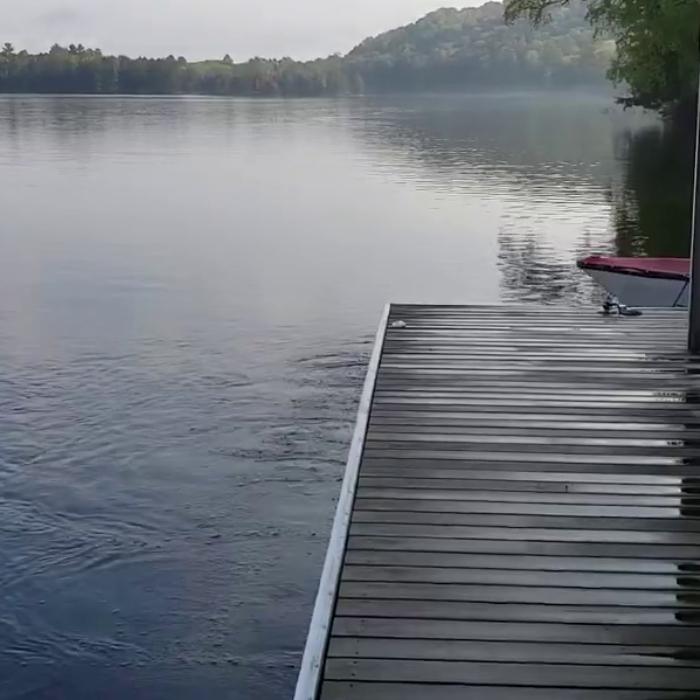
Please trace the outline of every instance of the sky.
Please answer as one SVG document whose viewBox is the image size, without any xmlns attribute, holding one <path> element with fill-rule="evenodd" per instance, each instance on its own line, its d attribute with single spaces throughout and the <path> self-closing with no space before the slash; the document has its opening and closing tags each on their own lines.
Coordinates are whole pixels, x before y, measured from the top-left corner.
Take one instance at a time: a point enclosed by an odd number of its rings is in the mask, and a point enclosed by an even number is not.
<svg viewBox="0 0 700 700">
<path fill-rule="evenodd" d="M 430 11 L 446 6 L 480 5 L 486 0 L 1 0 L 0 42 L 10 41 L 18 48 L 33 52 L 46 50 L 54 43 L 77 43 L 100 48 L 107 53 L 133 55 L 182 55 L 191 60 L 222 57 L 228 52 L 236 61 L 256 56 L 273 57 L 290 56 L 301 59 L 325 56 L 335 52 L 345 53 L 364 38 L 414 21 Z"/>
</svg>

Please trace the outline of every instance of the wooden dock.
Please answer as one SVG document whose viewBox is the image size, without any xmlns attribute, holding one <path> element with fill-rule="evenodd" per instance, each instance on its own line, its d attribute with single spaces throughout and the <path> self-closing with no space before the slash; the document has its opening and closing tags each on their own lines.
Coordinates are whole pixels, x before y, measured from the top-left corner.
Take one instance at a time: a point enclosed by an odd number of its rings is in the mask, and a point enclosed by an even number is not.
<svg viewBox="0 0 700 700">
<path fill-rule="evenodd" d="M 399 306 L 387 308 L 377 337 L 296 692 L 296 700 L 657 700 L 700 699 L 700 359 L 685 354 L 687 315 L 679 311 L 651 311 L 640 317 L 603 317 L 594 310 L 529 307 Z"/>
</svg>

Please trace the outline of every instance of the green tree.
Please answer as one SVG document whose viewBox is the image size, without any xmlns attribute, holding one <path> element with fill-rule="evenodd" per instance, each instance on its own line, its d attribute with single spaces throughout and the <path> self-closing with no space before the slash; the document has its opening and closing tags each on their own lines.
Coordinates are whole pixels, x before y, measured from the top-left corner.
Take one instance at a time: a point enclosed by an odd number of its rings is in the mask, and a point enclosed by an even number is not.
<svg viewBox="0 0 700 700">
<path fill-rule="evenodd" d="M 611 36 L 616 43 L 616 51 L 608 75 L 618 85 L 626 84 L 630 94 L 620 100 L 627 105 L 638 105 L 668 113 L 684 114 L 693 111 L 697 92 L 698 48 L 698 31 L 700 27 L 700 3 L 696 0 L 585 0 L 588 19 L 599 34 Z M 569 0 L 506 0 L 505 17 L 511 22 L 523 16 L 539 26 L 551 18 L 553 8 L 569 4 Z"/>
</svg>

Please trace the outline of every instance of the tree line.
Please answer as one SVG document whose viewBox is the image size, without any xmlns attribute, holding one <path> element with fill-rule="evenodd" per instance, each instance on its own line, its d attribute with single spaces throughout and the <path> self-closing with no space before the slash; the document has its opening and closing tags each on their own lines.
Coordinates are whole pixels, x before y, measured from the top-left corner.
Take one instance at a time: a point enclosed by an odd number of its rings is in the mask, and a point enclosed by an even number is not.
<svg viewBox="0 0 700 700">
<path fill-rule="evenodd" d="M 216 61 L 189 62 L 183 57 L 152 58 L 105 55 L 98 49 L 86 48 L 79 44 L 66 47 L 55 45 L 46 53 L 31 54 L 26 51 L 16 51 L 11 44 L 5 44 L 0 53 L 0 92 L 31 93 L 121 94 L 185 94 L 242 95 L 310 95 L 333 94 L 347 91 L 338 59 L 334 57 L 324 60 L 301 63 L 286 59 L 279 60 L 253 59 L 245 63 L 235 64 L 228 56 Z"/>
<path fill-rule="evenodd" d="M 183 57 L 148 58 L 106 55 L 101 50 L 77 44 L 52 46 L 47 52 L 32 54 L 6 43 L 0 52 L 0 92 L 116 94 L 203 94 L 255 96 L 309 96 L 463 89 L 474 87 L 538 87 L 601 84 L 614 51 L 610 40 L 595 40 L 581 5 L 559 10 L 547 25 L 534 30 L 526 20 L 505 24 L 502 5 L 492 1 L 479 8 L 437 10 L 412 24 L 366 40 L 348 54 L 307 61 L 256 58 L 236 64 L 228 54 L 219 60 L 189 62 Z"/>
</svg>

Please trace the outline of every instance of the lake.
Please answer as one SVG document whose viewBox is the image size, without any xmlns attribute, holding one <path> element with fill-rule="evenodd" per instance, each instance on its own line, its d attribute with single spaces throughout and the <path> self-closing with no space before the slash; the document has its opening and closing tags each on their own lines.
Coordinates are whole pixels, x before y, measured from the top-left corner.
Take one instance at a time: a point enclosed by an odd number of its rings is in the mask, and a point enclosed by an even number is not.
<svg viewBox="0 0 700 700">
<path fill-rule="evenodd" d="M 652 115 L 623 111 L 603 96 L 563 95 L 489 95 L 333 100 L 239 100 L 208 98 L 0 97 L 0 649 L 0 698 L 91 699 L 284 698 L 291 694 L 311 612 L 368 354 L 383 305 L 386 301 L 598 304 L 599 294 L 575 268 L 576 257 L 591 252 L 683 254 L 687 251 L 692 138 L 663 128 Z"/>
</svg>

